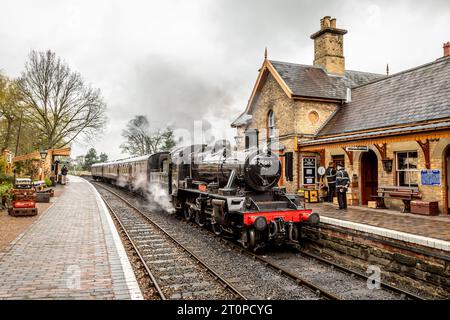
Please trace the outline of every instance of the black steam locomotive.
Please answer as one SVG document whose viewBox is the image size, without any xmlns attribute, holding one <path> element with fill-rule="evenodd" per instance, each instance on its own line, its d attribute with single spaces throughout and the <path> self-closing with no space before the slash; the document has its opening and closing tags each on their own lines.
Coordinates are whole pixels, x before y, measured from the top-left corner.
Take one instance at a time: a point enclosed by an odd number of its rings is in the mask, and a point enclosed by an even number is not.
<svg viewBox="0 0 450 320">
<path fill-rule="evenodd" d="M 170 153 L 164 152 L 141 157 L 112 162 L 96 164 L 92 166 L 92 175 L 94 179 L 101 179 L 144 192 L 159 193 L 164 192 L 169 198 L 173 207 L 188 220 L 194 221 L 201 226 L 210 225 L 213 232 L 218 235 L 226 233 L 237 238 L 244 248 L 251 250 L 269 243 L 282 243 L 288 241 L 298 241 L 300 234 L 300 228 L 302 224 L 318 225 L 320 216 L 301 205 L 298 196 L 285 193 L 285 189 L 277 186 L 281 174 L 281 164 L 279 158 L 270 151 L 263 151 L 256 147 L 247 149 L 241 152 L 232 152 L 228 141 L 219 141 L 214 146 L 196 145 L 179 148 Z"/>
</svg>

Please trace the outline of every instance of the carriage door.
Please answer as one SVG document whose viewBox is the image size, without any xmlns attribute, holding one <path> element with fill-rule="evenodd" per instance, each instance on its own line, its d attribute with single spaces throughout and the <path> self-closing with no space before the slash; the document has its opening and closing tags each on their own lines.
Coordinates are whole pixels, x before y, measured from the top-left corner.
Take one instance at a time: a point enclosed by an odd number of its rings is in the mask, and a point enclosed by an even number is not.
<svg viewBox="0 0 450 320">
<path fill-rule="evenodd" d="M 370 150 L 367 152 L 363 152 L 361 159 L 361 201 L 362 205 L 367 205 L 368 201 L 374 200 L 370 197 L 373 195 L 377 195 L 378 183 L 378 160 L 376 155 L 374 151 Z"/>
</svg>

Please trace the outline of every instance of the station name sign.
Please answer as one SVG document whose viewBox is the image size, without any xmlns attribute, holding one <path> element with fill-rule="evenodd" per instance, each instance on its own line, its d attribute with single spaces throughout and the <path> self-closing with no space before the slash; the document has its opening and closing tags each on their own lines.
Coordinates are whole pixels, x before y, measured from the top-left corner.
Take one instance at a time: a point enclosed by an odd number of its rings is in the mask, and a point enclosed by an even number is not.
<svg viewBox="0 0 450 320">
<path fill-rule="evenodd" d="M 346 149 L 344 150 L 349 151 L 355 151 L 368 152 L 369 150 L 368 146 L 349 146 L 344 148 Z"/>
</svg>

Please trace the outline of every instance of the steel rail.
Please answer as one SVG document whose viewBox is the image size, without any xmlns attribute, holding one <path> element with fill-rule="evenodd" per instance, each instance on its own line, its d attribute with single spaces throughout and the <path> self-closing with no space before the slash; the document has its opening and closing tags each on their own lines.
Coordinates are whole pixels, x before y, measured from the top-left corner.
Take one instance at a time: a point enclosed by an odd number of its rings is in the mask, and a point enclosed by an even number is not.
<svg viewBox="0 0 450 320">
<path fill-rule="evenodd" d="M 303 250 L 296 246 L 295 249 L 301 254 L 310 258 L 312 258 L 322 263 L 337 269 L 344 272 L 348 274 L 354 275 L 365 280 L 367 280 L 369 277 L 357 271 L 328 260 L 307 251 Z M 394 292 L 409 298 L 417 300 L 427 300 L 426 298 L 396 287 L 384 282 L 380 282 L 380 286 L 386 289 Z"/>
<path fill-rule="evenodd" d="M 330 292 L 324 288 L 309 281 L 304 278 L 299 276 L 272 262 L 254 253 L 244 249 L 240 246 L 232 242 L 212 233 L 212 235 L 227 245 L 233 247 L 242 254 L 246 254 L 252 258 L 261 262 L 268 267 L 272 268 L 272 269 L 280 274 L 285 276 L 295 281 L 297 284 L 305 286 L 319 295 L 324 297 L 330 300 L 342 300 L 342 298 Z M 202 230 L 203 231 L 207 232 L 209 231 L 197 225 L 196 223 L 182 220 Z"/>
<path fill-rule="evenodd" d="M 162 291 L 162 290 L 153 274 L 144 259 L 142 255 L 124 226 L 122 222 L 115 211 L 114 211 L 110 205 L 107 201 L 103 196 L 101 196 L 106 205 L 108 209 L 113 215 L 120 226 L 122 230 L 125 234 L 128 240 L 131 244 L 133 248 L 133 249 L 137 254 L 146 271 L 150 278 L 162 301 L 163 300 L 167 300 L 167 299 Z"/>
<path fill-rule="evenodd" d="M 311 282 L 299 276 L 294 274 L 280 266 L 254 253 L 244 249 L 240 246 L 213 233 L 210 233 L 215 237 L 228 245 L 233 247 L 240 252 L 246 254 L 256 260 L 260 261 L 274 270 L 315 291 L 316 292 L 329 299 L 336 300 L 342 300 L 342 298 Z M 311 258 L 340 270 L 348 274 L 356 276 L 365 280 L 367 280 L 368 276 L 346 267 L 300 249 L 298 245 L 294 247 L 298 252 Z M 409 298 L 417 300 L 426 300 L 426 298 L 388 284 L 384 282 L 380 282 L 380 284 L 383 288 L 394 292 Z M 189 222 L 182 218 L 181 219 L 182 221 L 187 223 L 206 232 L 209 231 L 192 221 Z M 123 191 L 131 196 L 135 196 L 136 195 L 126 191 Z M 105 189 L 108 189 L 102 185 L 95 183 Z"/>
<path fill-rule="evenodd" d="M 251 257 L 255 260 L 257 260 L 261 262 L 265 265 L 271 268 L 280 274 L 285 276 L 293 280 L 298 284 L 304 286 L 308 288 L 320 296 L 322 296 L 330 300 L 342 300 L 342 298 L 311 282 L 295 274 L 256 254 L 244 249 L 238 245 L 212 233 L 212 235 L 222 241 L 226 244 L 234 247 L 238 251 Z M 148 217 L 128 201 L 113 191 L 103 185 L 97 184 L 98 185 L 121 198 L 125 202 L 130 206 L 137 210 L 148 219 L 151 221 Z M 193 222 L 189 222 L 184 219 L 181 220 L 188 223 L 205 232 L 209 231 L 205 229 Z M 132 196 L 136 196 L 126 191 L 124 192 Z M 175 238 L 174 241 L 179 242 L 175 240 Z"/>
<path fill-rule="evenodd" d="M 97 183 L 93 182 L 96 185 L 102 188 L 115 196 L 146 219 L 150 223 L 162 232 L 173 242 L 179 246 L 180 248 L 201 265 L 211 274 L 215 277 L 214 278 L 221 282 L 231 291 L 241 299 L 243 300 L 247 300 L 246 296 L 243 294 L 236 288 L 225 279 L 221 276 L 212 268 L 194 253 L 171 235 L 162 227 L 157 223 L 152 220 L 143 212 L 124 198 L 109 188 Z"/>
</svg>

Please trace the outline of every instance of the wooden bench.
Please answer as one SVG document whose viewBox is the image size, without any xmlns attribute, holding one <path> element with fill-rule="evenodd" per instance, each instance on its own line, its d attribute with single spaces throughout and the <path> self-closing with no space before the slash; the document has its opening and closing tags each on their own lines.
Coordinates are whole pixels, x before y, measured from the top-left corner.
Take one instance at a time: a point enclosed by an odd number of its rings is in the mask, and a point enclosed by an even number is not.
<svg viewBox="0 0 450 320">
<path fill-rule="evenodd" d="M 403 201 L 404 205 L 402 212 L 408 213 L 411 212 L 411 201 L 415 199 L 421 199 L 421 195 L 417 187 L 409 187 L 387 186 L 379 187 L 377 191 L 377 195 L 370 196 L 376 200 L 377 208 L 387 208 L 384 201 L 385 198 L 390 198 L 399 199 Z"/>
</svg>

